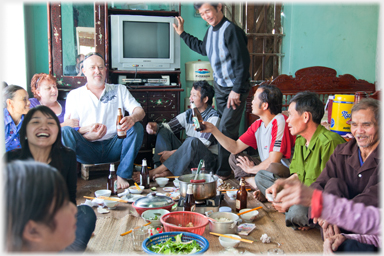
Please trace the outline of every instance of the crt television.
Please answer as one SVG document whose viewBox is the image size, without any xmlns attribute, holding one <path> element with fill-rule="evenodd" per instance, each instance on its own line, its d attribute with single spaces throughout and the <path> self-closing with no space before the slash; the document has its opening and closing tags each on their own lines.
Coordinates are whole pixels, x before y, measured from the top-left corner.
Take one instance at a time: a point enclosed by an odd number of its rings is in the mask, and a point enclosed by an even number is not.
<svg viewBox="0 0 384 256">
<path fill-rule="evenodd" d="M 175 31 L 172 25 L 175 21 L 175 17 L 146 16 L 134 15 L 111 15 L 110 29 L 111 33 L 111 67 L 120 70 L 173 70 L 180 69 L 180 37 Z"/>
</svg>

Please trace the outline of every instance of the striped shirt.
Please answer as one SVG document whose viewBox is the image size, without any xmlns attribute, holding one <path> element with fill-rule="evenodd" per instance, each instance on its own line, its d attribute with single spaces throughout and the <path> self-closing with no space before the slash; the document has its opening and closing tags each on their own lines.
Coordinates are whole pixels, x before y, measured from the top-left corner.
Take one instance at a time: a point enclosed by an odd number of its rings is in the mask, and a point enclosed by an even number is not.
<svg viewBox="0 0 384 256">
<path fill-rule="evenodd" d="M 290 134 L 288 126 L 286 122 L 287 117 L 282 114 L 278 114 L 272 119 L 266 127 L 261 119 L 256 120 L 248 129 L 239 139 L 244 143 L 258 150 L 261 162 L 265 160 L 269 157 L 269 152 L 281 152 L 283 155 L 282 163 L 287 166 L 287 161 L 283 159 L 290 159 L 292 154 L 292 149 L 294 146 L 295 137 Z"/>
<path fill-rule="evenodd" d="M 200 140 L 212 153 L 217 154 L 218 151 L 217 146 L 217 142 L 214 136 L 210 133 L 206 133 L 198 132 L 194 129 L 192 117 L 192 109 L 188 109 L 188 110 L 178 115 L 174 118 L 168 122 L 168 124 L 173 133 L 177 133 L 185 129 L 187 137 L 195 137 L 200 139 Z M 220 120 L 219 114 L 217 112 L 212 106 L 208 105 L 207 109 L 201 113 L 203 120 L 211 123 L 217 127 L 219 126 Z"/>
</svg>

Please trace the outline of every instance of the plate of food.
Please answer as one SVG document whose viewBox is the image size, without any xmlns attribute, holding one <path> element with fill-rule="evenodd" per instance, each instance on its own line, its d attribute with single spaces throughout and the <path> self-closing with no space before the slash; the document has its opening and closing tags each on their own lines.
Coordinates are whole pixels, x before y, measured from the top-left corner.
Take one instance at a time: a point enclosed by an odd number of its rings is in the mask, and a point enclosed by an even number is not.
<svg viewBox="0 0 384 256">
<path fill-rule="evenodd" d="M 175 188 L 173 187 L 164 187 L 163 190 L 165 192 L 171 192 L 175 191 Z"/>
<path fill-rule="evenodd" d="M 171 198 L 172 200 L 177 201 L 180 199 L 180 193 L 178 192 L 174 192 L 170 193 L 166 193 L 165 196 L 167 196 Z"/>
</svg>

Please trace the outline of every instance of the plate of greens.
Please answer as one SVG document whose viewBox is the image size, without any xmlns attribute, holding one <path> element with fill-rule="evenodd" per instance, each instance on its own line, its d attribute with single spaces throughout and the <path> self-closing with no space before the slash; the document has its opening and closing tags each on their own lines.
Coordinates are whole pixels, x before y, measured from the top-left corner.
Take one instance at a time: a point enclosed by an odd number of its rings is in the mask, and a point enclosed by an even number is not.
<svg viewBox="0 0 384 256">
<path fill-rule="evenodd" d="M 203 237 L 199 235 L 193 233 L 185 232 L 166 232 L 154 235 L 148 238 L 144 241 L 142 246 L 144 251 L 149 254 L 161 255 L 164 254 L 179 254 L 183 255 L 188 254 L 201 254 L 208 250 L 209 246 L 209 242 Z"/>
</svg>

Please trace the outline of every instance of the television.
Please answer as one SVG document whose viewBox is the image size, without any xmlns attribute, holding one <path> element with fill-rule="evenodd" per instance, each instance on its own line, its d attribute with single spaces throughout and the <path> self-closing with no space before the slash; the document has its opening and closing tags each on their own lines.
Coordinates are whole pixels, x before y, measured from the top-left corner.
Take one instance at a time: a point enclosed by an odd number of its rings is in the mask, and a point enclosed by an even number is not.
<svg viewBox="0 0 384 256">
<path fill-rule="evenodd" d="M 111 68 L 119 70 L 133 70 L 137 71 L 144 70 L 173 70 L 180 69 L 180 37 L 175 31 L 172 25 L 175 21 L 175 17 L 148 16 L 132 15 L 110 15 L 111 46 Z"/>
</svg>

